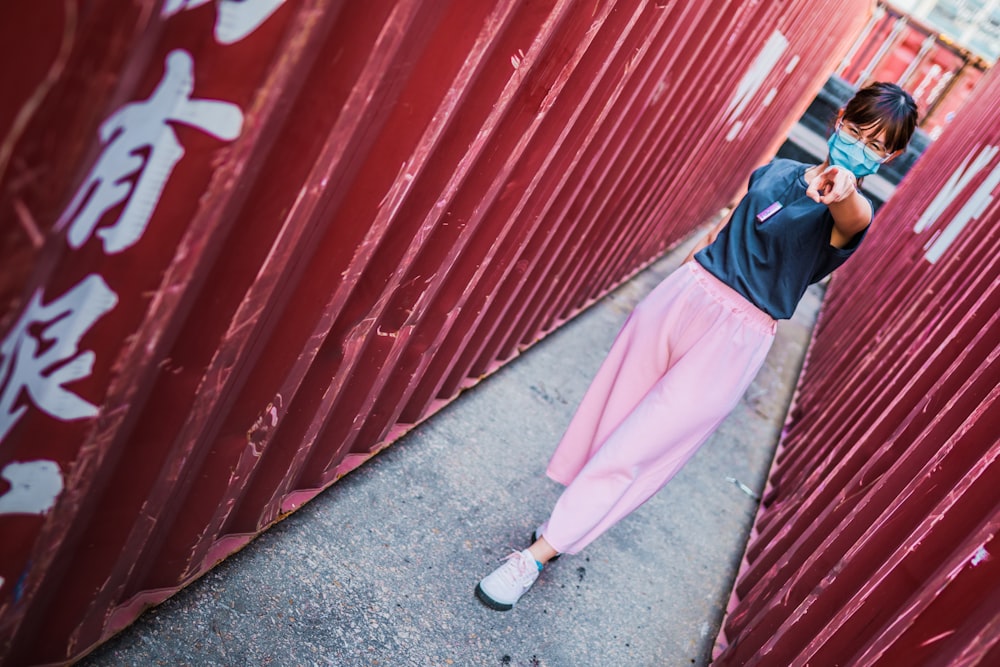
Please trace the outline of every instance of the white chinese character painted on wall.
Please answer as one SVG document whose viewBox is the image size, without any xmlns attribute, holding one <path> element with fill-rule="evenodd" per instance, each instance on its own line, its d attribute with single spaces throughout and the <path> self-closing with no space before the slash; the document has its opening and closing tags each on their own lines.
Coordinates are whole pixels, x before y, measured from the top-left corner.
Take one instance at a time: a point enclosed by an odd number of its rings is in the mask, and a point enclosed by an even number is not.
<svg viewBox="0 0 1000 667">
<path fill-rule="evenodd" d="M 102 123 L 98 133 L 105 145 L 102 153 L 67 208 L 56 223 L 57 230 L 67 229 L 67 239 L 72 248 L 79 248 L 92 236 L 100 237 L 106 254 L 118 253 L 134 245 L 143 235 L 171 172 L 184 153 L 170 122 L 186 124 L 223 140 L 234 140 L 242 130 L 243 114 L 237 105 L 216 100 L 190 99 L 193 88 L 193 61 L 189 54 L 180 49 L 168 53 L 164 77 L 148 100 L 124 105 Z M 104 214 L 124 202 L 125 207 L 112 225 L 97 227 Z"/>
<path fill-rule="evenodd" d="M 58 465 L 52 460 L 34 460 L 23 462 L 12 462 L 6 465 L 0 473 L 0 477 L 6 480 L 9 485 L 8 490 L 0 496 L 0 514 L 30 514 L 43 515 L 53 507 L 64 486 L 62 475 Z"/>
<path fill-rule="evenodd" d="M 223 44 L 230 44 L 240 41 L 259 27 L 283 4 L 285 0 L 217 0 L 217 14 L 214 34 L 217 41 Z M 195 8 L 206 4 L 212 0 L 166 0 L 161 11 L 161 18 L 168 18 L 182 11 Z"/>
<path fill-rule="evenodd" d="M 61 420 L 73 420 L 96 416 L 98 408 L 65 387 L 69 383 L 88 377 L 92 371 L 95 355 L 93 351 L 79 351 L 80 340 L 100 318 L 116 306 L 118 298 L 99 275 L 91 274 L 62 296 L 46 304 L 42 300 L 42 288 L 35 291 L 21 316 L 0 344 L 0 442 L 29 408 L 25 401 L 19 401 L 23 395 L 42 411 Z"/>
<path fill-rule="evenodd" d="M 965 200 L 964 204 L 944 228 L 936 232 L 925 245 L 925 259 L 933 265 L 939 260 L 972 220 L 977 219 L 988 210 L 995 198 L 995 192 L 1000 184 L 1000 161 L 996 160 L 1000 152 L 1000 146 L 982 145 L 974 155 L 968 155 L 953 173 L 934 199 L 916 222 L 913 229 L 915 233 L 922 233 L 932 226 L 954 202 L 964 196 L 964 192 L 986 169 L 985 178 Z"/>
<path fill-rule="evenodd" d="M 786 65 L 783 75 L 777 72 L 778 64 L 784 56 L 790 44 L 789 40 L 779 30 L 775 30 L 744 74 L 726 111 L 727 119 L 730 128 L 725 140 L 731 142 L 738 138 L 748 122 L 752 122 L 752 117 L 745 113 L 756 95 L 769 79 L 776 83 L 775 79 L 788 76 L 796 67 L 800 60 L 799 55 L 793 55 Z M 775 84 L 765 94 L 757 110 L 768 107 L 778 94 L 778 88 Z"/>
</svg>

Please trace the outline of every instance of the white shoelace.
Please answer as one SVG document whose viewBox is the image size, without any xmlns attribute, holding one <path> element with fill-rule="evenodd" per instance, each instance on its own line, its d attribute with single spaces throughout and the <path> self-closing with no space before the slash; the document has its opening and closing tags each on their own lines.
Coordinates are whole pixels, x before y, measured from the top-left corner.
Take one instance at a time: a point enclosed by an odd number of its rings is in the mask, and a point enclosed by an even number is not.
<svg viewBox="0 0 1000 667">
<path fill-rule="evenodd" d="M 508 561 L 508 564 L 501 568 L 497 575 L 505 584 L 525 587 L 534 582 L 535 575 L 538 571 L 537 565 L 534 559 L 523 555 L 522 552 L 512 551 L 512 553 L 500 560 Z"/>
</svg>

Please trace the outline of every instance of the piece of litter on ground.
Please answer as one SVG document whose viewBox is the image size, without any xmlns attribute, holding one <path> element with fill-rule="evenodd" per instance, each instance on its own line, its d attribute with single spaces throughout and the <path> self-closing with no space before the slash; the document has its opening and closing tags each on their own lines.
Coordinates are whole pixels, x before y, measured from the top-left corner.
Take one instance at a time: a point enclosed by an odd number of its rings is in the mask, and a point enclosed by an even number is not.
<svg viewBox="0 0 1000 667">
<path fill-rule="evenodd" d="M 759 495 L 755 493 L 752 489 L 737 479 L 733 477 L 727 477 L 725 480 L 734 484 L 739 488 L 746 494 L 756 501 L 759 501 L 760 499 Z"/>
</svg>

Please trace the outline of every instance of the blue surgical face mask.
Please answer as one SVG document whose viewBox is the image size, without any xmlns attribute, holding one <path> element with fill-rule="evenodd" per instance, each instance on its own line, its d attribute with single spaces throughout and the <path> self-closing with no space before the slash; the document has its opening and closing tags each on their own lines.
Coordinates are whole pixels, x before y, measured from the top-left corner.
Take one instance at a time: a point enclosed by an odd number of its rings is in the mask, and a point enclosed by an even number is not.
<svg viewBox="0 0 1000 667">
<path fill-rule="evenodd" d="M 843 130 L 835 130 L 828 140 L 829 158 L 832 165 L 845 168 L 852 172 L 858 178 L 875 173 L 882 163 L 868 155 L 862 142 L 856 141 L 844 135 Z"/>
</svg>

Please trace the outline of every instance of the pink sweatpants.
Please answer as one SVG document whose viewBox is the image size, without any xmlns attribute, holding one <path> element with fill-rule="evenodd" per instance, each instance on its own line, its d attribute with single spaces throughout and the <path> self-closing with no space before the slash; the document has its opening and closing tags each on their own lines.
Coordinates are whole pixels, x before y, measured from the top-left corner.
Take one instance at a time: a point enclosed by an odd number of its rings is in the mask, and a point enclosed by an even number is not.
<svg viewBox="0 0 1000 667">
<path fill-rule="evenodd" d="M 560 553 L 576 553 L 651 497 L 674 476 L 735 407 L 764 362 L 777 328 L 774 320 L 692 260 L 672 273 L 639 303 L 626 322 L 580 404 L 547 469 L 548 476 L 566 487 L 541 531 L 548 542 Z"/>
</svg>

